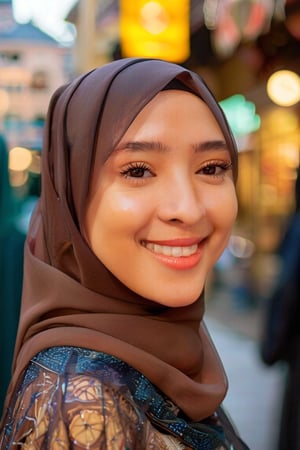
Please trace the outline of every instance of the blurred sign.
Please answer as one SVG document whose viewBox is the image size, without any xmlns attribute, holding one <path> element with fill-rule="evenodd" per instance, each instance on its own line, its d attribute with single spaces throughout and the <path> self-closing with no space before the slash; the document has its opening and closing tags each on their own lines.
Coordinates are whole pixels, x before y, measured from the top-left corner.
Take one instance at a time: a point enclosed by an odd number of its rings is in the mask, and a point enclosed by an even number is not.
<svg viewBox="0 0 300 450">
<path fill-rule="evenodd" d="M 190 51 L 189 18 L 189 0 L 159 0 L 155 1 L 143 0 L 120 0 L 120 19 L 121 41 L 122 54 L 126 57 L 148 57 L 159 58 L 174 62 L 182 62 L 188 58 Z"/>
<path fill-rule="evenodd" d="M 246 135 L 255 131 L 259 129 L 261 123 L 260 116 L 256 112 L 256 108 L 254 103 L 246 100 L 243 95 L 238 94 L 221 101 L 220 105 L 223 110 L 231 128 L 233 132 L 236 136 L 241 136 Z"/>
</svg>

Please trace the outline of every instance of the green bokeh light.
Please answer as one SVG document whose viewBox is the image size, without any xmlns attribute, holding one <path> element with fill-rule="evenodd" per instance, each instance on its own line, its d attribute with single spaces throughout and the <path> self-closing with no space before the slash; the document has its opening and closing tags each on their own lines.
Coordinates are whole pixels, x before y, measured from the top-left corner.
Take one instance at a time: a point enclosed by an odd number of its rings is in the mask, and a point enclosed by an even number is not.
<svg viewBox="0 0 300 450">
<path fill-rule="evenodd" d="M 237 136 L 243 136 L 251 133 L 256 131 L 260 128 L 261 122 L 260 116 L 256 112 L 256 108 L 254 103 L 247 100 L 244 96 L 240 94 L 235 95 L 223 100 L 219 103 L 224 112 L 226 117 L 233 132 Z"/>
</svg>

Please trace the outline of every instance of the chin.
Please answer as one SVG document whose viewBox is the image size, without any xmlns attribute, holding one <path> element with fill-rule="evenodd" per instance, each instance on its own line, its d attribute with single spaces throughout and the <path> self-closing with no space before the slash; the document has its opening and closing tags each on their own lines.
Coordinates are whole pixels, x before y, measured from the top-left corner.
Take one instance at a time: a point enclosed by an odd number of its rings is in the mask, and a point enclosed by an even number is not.
<svg viewBox="0 0 300 450">
<path fill-rule="evenodd" d="M 152 298 L 152 300 L 162 305 L 169 307 L 182 307 L 189 306 L 194 303 L 198 300 L 201 294 L 201 292 L 197 292 L 197 293 L 193 295 L 189 295 L 188 296 L 186 292 L 182 295 L 178 295 L 178 292 L 175 297 L 174 295 L 170 296 L 165 296 L 164 298 L 163 294 L 160 298 Z"/>
</svg>

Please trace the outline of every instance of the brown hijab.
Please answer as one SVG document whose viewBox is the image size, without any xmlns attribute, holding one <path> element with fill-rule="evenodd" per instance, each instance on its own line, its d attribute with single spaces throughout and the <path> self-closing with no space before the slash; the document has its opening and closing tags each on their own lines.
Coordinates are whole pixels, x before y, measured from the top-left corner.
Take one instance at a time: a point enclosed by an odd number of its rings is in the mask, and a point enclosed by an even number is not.
<svg viewBox="0 0 300 450">
<path fill-rule="evenodd" d="M 177 65 L 158 60 L 132 58 L 116 61 L 94 70 L 57 90 L 50 103 L 46 125 L 42 161 L 42 191 L 40 200 L 32 219 L 26 245 L 22 309 L 15 352 L 14 373 L 10 393 L 21 373 L 35 353 L 48 347 L 65 345 L 78 346 L 105 352 L 120 358 L 141 372 L 173 401 L 193 420 L 201 420 L 214 412 L 225 396 L 227 383 L 222 365 L 202 321 L 204 310 L 203 295 L 191 306 L 176 308 L 168 308 L 143 298 L 131 291 L 112 275 L 97 258 L 89 247 L 84 237 L 83 224 L 91 176 L 105 161 L 128 127 L 142 108 L 173 79 L 178 79 L 186 87 L 204 100 L 212 111 L 222 130 L 232 155 L 235 175 L 237 171 L 237 155 L 234 141 L 223 114 L 209 90 L 197 75 Z"/>
</svg>

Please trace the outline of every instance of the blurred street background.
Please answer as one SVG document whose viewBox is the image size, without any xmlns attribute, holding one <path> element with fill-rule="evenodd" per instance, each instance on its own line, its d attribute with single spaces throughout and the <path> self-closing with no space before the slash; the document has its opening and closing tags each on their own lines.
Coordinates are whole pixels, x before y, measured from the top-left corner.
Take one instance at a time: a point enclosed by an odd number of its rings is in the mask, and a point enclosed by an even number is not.
<svg viewBox="0 0 300 450">
<path fill-rule="evenodd" d="M 224 312 L 224 304 L 219 308 L 208 308 L 207 313 L 206 323 L 223 363 L 227 374 L 229 385 L 229 390 L 224 402 L 225 407 L 240 434 L 251 450 L 276 450 L 279 429 L 280 411 L 284 374 L 284 367 L 266 367 L 261 361 L 257 341 L 249 327 L 249 322 L 257 328 L 256 322 L 260 318 L 254 319 L 253 315 L 250 321 L 235 314 L 235 320 L 239 322 L 237 327 L 233 325 L 233 318 L 228 316 L 228 312 L 221 319 L 220 312 Z M 219 298 L 220 303 L 223 298 Z"/>
<path fill-rule="evenodd" d="M 40 161 L 44 123 L 49 100 L 56 88 L 86 71 L 116 59 L 134 56 L 162 58 L 185 66 L 200 74 L 217 97 L 231 126 L 238 145 L 240 175 L 237 186 L 239 205 L 238 219 L 228 246 L 211 274 L 206 293 L 207 322 L 228 373 L 230 388 L 225 404 L 251 450 L 275 450 L 284 374 L 285 368 L 279 365 L 270 368 L 261 363 L 260 348 L 268 299 L 280 269 L 277 251 L 289 219 L 295 208 L 294 192 L 300 152 L 300 0 L 14 0 L 0 0 L 0 241 L 0 347 L 7 357 L 0 375 L 0 409 L 9 375 L 8 371 L 18 317 L 22 276 L 22 247 L 32 211 L 40 193 Z"/>
</svg>

